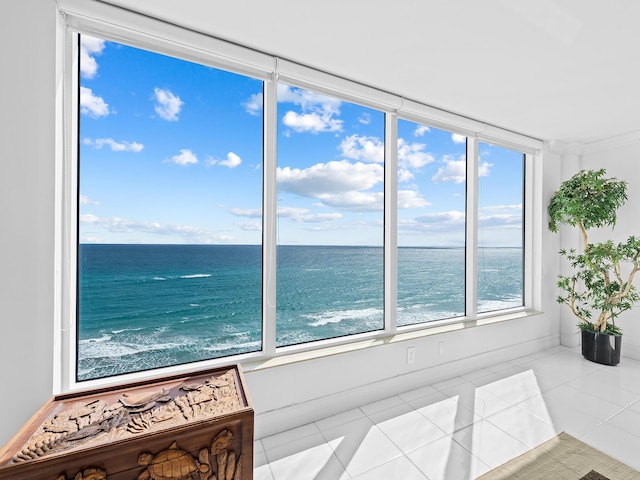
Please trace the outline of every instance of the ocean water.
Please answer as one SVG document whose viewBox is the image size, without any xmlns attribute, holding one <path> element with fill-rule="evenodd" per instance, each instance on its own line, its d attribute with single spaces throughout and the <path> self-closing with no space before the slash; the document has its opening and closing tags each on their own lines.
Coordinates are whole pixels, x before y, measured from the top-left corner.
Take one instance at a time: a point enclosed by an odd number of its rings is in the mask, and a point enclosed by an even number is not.
<svg viewBox="0 0 640 480">
<path fill-rule="evenodd" d="M 262 293 L 261 276 L 262 250 L 260 246 L 238 245 L 92 245 L 79 245 L 78 358 L 77 379 L 84 380 L 261 350 Z M 279 246 L 277 253 L 277 346 L 284 346 L 383 328 L 383 253 L 380 247 Z M 403 325 L 464 315 L 464 249 L 400 248 L 398 255 L 398 324 Z M 488 311 L 522 305 L 522 253 L 520 249 L 479 249 L 479 311 Z"/>
</svg>

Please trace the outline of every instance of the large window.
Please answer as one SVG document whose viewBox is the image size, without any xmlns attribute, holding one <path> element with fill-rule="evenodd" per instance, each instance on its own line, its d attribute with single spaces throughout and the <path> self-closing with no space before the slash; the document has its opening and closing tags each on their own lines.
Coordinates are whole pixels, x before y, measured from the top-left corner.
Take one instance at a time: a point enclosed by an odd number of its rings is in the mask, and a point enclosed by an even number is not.
<svg viewBox="0 0 640 480">
<path fill-rule="evenodd" d="M 465 249 L 466 137 L 461 135 L 399 119 L 398 130 L 398 267 L 398 325 L 402 326 L 465 315 Z"/>
<path fill-rule="evenodd" d="M 481 313 L 522 306 L 524 302 L 524 238 L 523 215 L 524 193 L 524 154 L 480 141 L 478 159 L 478 247 L 477 286 L 478 292 L 477 311 Z"/>
<path fill-rule="evenodd" d="M 262 338 L 262 267 L 261 228 L 262 180 L 262 81 L 93 37 L 80 36 L 79 77 L 79 186 L 77 379 L 83 380 L 260 350 Z"/>
<path fill-rule="evenodd" d="M 483 138 L 484 127 L 467 119 L 458 119 L 469 128 L 432 118 L 433 110 L 328 75 L 224 43 L 223 55 L 214 53 L 220 44 L 188 35 L 175 45 L 126 31 L 113 36 L 121 43 L 74 32 L 65 73 L 74 93 L 65 110 L 64 214 L 62 220 L 61 278 L 70 279 L 65 313 L 76 322 L 61 330 L 71 343 L 67 384 L 197 362 L 207 366 L 272 356 L 455 322 L 527 305 L 524 219 L 526 158 L 516 141 L 501 142 L 496 128 Z"/>
<path fill-rule="evenodd" d="M 277 233 L 277 346 L 283 346 L 383 329 L 383 287 L 384 281 L 383 256 L 384 158 L 384 113 L 368 108 L 283 84 L 278 84 L 278 104 Z"/>
</svg>

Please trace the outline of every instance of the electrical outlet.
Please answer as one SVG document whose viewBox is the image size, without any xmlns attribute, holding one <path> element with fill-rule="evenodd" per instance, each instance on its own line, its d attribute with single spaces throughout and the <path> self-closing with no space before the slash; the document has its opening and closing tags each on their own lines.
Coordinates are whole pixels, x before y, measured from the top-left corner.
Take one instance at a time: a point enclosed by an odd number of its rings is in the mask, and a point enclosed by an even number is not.
<svg viewBox="0 0 640 480">
<path fill-rule="evenodd" d="M 408 347 L 407 350 L 407 364 L 413 364 L 415 361 L 415 347 Z"/>
</svg>

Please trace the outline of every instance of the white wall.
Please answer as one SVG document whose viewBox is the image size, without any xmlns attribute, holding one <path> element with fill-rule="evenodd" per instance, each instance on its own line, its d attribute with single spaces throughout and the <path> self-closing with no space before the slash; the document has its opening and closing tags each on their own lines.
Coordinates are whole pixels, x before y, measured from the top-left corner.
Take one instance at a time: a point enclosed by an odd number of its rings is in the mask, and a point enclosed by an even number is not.
<svg viewBox="0 0 640 480">
<path fill-rule="evenodd" d="M 53 393 L 54 264 L 54 173 L 56 64 L 55 51 L 57 13 L 54 0 L 22 0 L 13 2 L 0 30 L 4 77 L 3 107 L 0 111 L 2 124 L 3 170 L 0 176 L 0 211 L 3 233 L 0 237 L 2 328 L 0 344 L 0 445 L 5 443 Z M 277 367 L 247 372 L 247 378 L 257 415 L 257 435 L 263 435 L 314 419 L 363 401 L 383 398 L 405 388 L 426 384 L 506 358 L 524 354 L 558 343 L 559 317 L 553 286 L 558 269 L 558 239 L 544 228 L 535 233 L 543 248 L 536 254 L 537 270 L 541 278 L 540 288 L 536 293 L 543 314 L 400 343 L 392 343 L 354 352 Z M 536 213 L 538 223 L 546 224 L 545 204 L 560 180 L 559 157 L 546 151 L 543 169 L 538 172 L 536 183 L 542 185 Z M 407 345 L 416 346 L 416 363 L 410 367 L 405 362 Z M 444 341 L 444 355 L 438 355 L 438 344 Z"/>
<path fill-rule="evenodd" d="M 2 148 L 2 170 L 0 174 L 0 223 L 2 230 L 0 237 L 0 304 L 2 308 L 0 342 L 0 446 L 52 395 L 53 328 L 54 176 L 54 122 L 56 9 L 54 0 L 22 0 L 9 3 L 3 12 L 0 33 L 0 57 L 2 61 L 2 107 L 0 111 L 0 144 Z"/>
<path fill-rule="evenodd" d="M 608 175 L 628 182 L 628 201 L 618 212 L 618 221 L 614 230 L 604 229 L 594 232 L 591 238 L 595 241 L 611 238 L 618 242 L 626 240 L 631 234 L 640 237 L 640 223 L 638 219 L 640 215 L 640 136 L 638 132 L 607 141 L 605 145 L 601 144 L 586 147 L 581 159 L 581 168 L 605 168 Z M 616 323 L 623 329 L 624 334 L 622 348 L 622 355 L 640 360 L 640 305 L 635 308 L 622 314 Z M 636 276 L 634 284 L 640 289 L 640 276 Z"/>
</svg>

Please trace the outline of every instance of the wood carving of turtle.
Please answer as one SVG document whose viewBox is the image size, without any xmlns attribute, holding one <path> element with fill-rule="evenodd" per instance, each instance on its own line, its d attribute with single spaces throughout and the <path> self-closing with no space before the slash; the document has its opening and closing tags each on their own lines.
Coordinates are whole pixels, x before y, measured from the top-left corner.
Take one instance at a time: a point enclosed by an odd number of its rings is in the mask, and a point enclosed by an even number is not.
<svg viewBox="0 0 640 480">
<path fill-rule="evenodd" d="M 89 468 L 77 473 L 73 480 L 107 480 L 107 474 L 104 470 L 97 468 Z M 55 480 L 67 480 L 66 475 L 62 474 Z"/>
<path fill-rule="evenodd" d="M 178 448 L 175 441 L 167 450 L 162 451 L 156 455 L 149 453 L 141 453 L 138 458 L 138 465 L 147 467 L 138 475 L 138 480 L 193 480 L 193 474 L 200 473 L 207 473 L 211 467 L 208 464 L 200 462 L 187 452 Z"/>
</svg>

